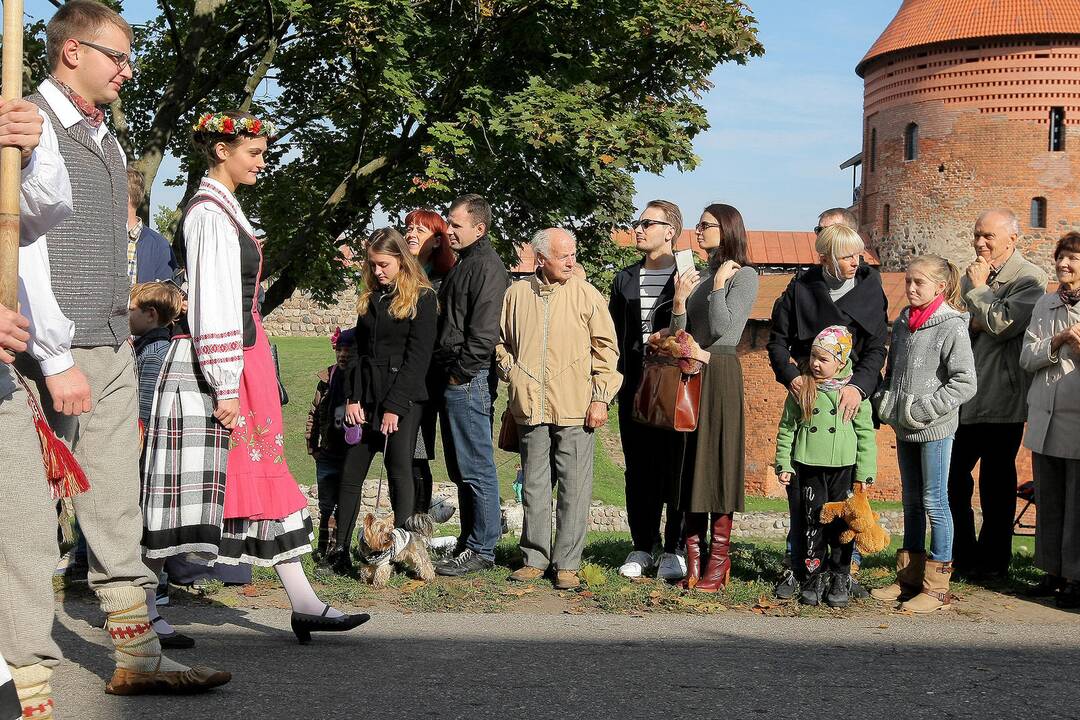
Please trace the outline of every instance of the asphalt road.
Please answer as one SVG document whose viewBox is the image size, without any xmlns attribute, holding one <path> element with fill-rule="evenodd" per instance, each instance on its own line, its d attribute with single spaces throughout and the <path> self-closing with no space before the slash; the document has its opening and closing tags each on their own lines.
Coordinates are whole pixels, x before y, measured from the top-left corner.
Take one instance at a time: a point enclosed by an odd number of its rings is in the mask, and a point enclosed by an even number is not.
<svg viewBox="0 0 1080 720">
<path fill-rule="evenodd" d="M 54 678 L 60 720 L 240 718 L 246 720 L 289 718 L 584 718 L 602 720 L 629 718 L 935 718 L 1080 718 L 1080 618 L 1065 615 L 1062 622 L 1003 624 L 944 617 L 773 618 L 733 611 L 714 616 L 650 615 L 642 618 L 606 615 L 478 615 L 378 613 L 371 622 L 348 636 L 319 636 L 308 646 L 298 646 L 288 629 L 288 611 L 215 608 L 172 608 L 168 615 L 199 641 L 195 650 L 173 651 L 175 659 L 232 670 L 233 683 L 206 695 L 175 698 L 113 698 L 102 693 L 112 665 L 103 631 L 94 628 L 96 608 L 60 610 L 57 637 L 67 656 Z"/>
</svg>

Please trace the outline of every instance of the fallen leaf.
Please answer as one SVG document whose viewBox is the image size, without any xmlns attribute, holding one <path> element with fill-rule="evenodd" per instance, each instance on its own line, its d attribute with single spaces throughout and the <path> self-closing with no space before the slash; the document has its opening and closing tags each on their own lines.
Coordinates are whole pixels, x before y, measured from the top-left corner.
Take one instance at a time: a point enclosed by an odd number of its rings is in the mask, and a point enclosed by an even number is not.
<svg viewBox="0 0 1080 720">
<path fill-rule="evenodd" d="M 594 564 L 586 563 L 582 567 L 578 573 L 579 577 L 585 581 L 588 586 L 595 587 L 605 584 L 607 581 L 607 575 L 604 569 Z"/>
<path fill-rule="evenodd" d="M 584 590 L 578 593 L 578 597 L 585 599 L 589 599 L 594 597 L 594 593 L 588 590 Z"/>
<path fill-rule="evenodd" d="M 512 587 L 505 589 L 505 594 L 517 597 L 522 597 L 525 595 L 536 591 L 536 587 L 531 585 L 526 585 L 524 586 Z"/>
<path fill-rule="evenodd" d="M 425 582 L 421 580 L 409 580 L 402 584 L 400 588 L 400 592 L 407 594 L 415 592 L 418 589 L 425 586 Z"/>
<path fill-rule="evenodd" d="M 262 594 L 256 586 L 252 585 L 246 585 L 241 588 L 240 593 L 247 597 L 256 597 Z"/>
</svg>

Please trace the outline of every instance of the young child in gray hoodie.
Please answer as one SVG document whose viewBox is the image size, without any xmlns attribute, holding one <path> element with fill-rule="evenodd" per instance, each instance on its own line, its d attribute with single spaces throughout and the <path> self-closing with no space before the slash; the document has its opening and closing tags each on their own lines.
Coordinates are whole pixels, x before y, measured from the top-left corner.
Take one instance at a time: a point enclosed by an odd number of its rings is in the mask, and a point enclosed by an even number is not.
<svg viewBox="0 0 1080 720">
<path fill-rule="evenodd" d="M 954 264 L 934 254 L 913 258 L 906 271 L 906 289 L 909 303 L 894 323 L 885 380 L 874 399 L 881 420 L 895 429 L 904 505 L 904 536 L 902 549 L 897 554 L 897 582 L 887 587 L 872 591 L 873 597 L 886 602 L 902 601 L 901 608 L 916 613 L 928 613 L 948 605 L 952 555 L 953 524 L 948 501 L 948 476 L 953 438 L 959 423 L 959 407 L 976 393 L 976 374 L 968 330 L 969 319 L 960 290 L 960 271 Z M 931 540 L 929 554 L 925 550 L 926 517 L 930 520 Z"/>
</svg>

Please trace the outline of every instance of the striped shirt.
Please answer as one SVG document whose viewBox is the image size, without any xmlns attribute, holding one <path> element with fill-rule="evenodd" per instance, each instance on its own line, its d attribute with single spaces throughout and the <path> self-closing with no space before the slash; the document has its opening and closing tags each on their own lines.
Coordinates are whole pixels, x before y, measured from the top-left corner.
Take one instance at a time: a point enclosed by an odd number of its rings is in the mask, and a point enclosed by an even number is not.
<svg viewBox="0 0 1080 720">
<path fill-rule="evenodd" d="M 669 267 L 661 269 L 648 269 L 643 265 L 639 272 L 639 287 L 642 337 L 643 344 L 647 343 L 647 339 L 652 333 L 652 317 L 659 297 L 675 271 L 675 264 Z"/>
</svg>

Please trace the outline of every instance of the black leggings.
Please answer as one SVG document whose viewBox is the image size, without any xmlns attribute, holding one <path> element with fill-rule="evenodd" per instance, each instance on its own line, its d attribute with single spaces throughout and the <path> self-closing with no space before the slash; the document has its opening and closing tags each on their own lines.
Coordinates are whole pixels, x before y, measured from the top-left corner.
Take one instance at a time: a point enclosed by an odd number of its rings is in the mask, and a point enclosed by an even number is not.
<svg viewBox="0 0 1080 720">
<path fill-rule="evenodd" d="M 854 466 L 840 468 L 807 466 L 795 462 L 795 476 L 791 483 L 796 486 L 800 512 L 799 523 L 804 533 L 800 543 L 793 543 L 794 569 L 800 579 L 805 580 L 823 571 L 844 574 L 850 573 L 853 542 L 843 544 L 839 543 L 839 534 L 848 527 L 843 520 L 837 519 L 826 525 L 821 525 L 820 518 L 821 509 L 824 503 L 845 500 L 852 488 L 854 473 Z"/>
<path fill-rule="evenodd" d="M 391 434 L 388 441 L 378 429 L 365 424 L 361 442 L 349 448 L 346 453 L 338 500 L 336 520 L 337 526 L 337 547 L 343 550 L 350 548 L 357 517 L 361 506 L 363 485 L 376 454 L 382 451 L 386 442 L 384 461 L 391 505 L 395 516 L 395 527 L 402 527 L 407 519 L 415 513 L 415 489 L 412 467 L 416 438 L 423 407 L 416 403 L 408 413 L 400 418 L 398 431 Z"/>
</svg>

